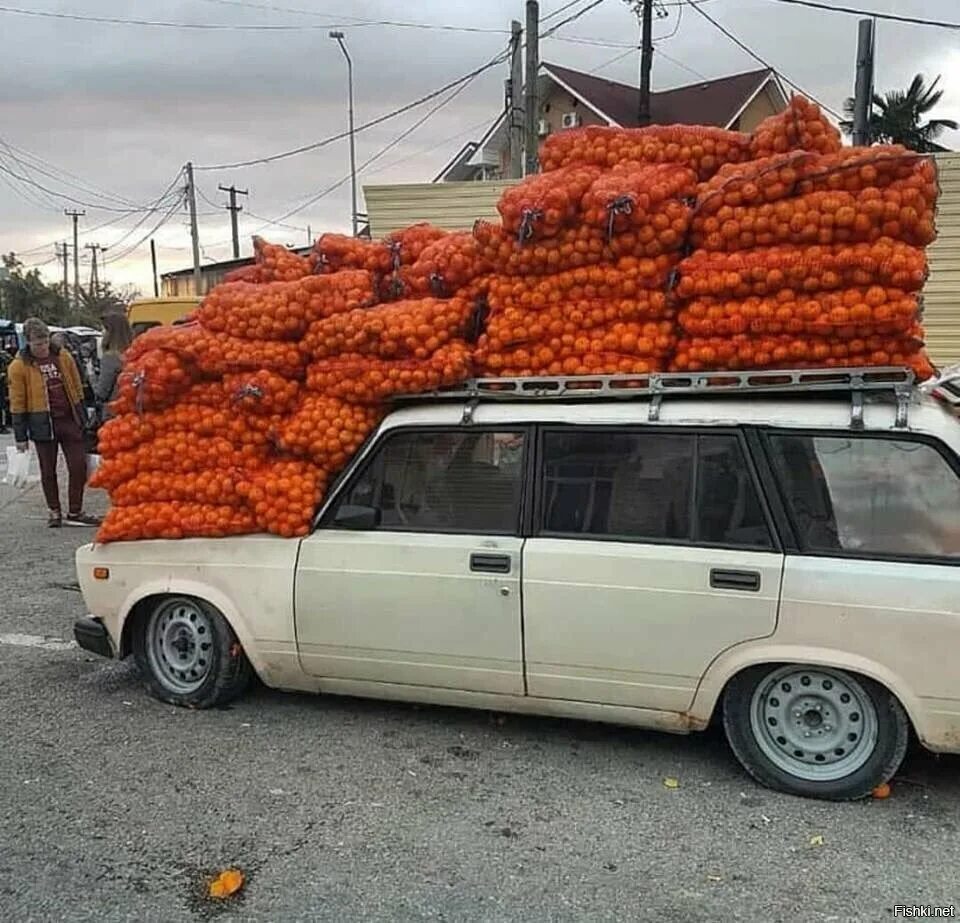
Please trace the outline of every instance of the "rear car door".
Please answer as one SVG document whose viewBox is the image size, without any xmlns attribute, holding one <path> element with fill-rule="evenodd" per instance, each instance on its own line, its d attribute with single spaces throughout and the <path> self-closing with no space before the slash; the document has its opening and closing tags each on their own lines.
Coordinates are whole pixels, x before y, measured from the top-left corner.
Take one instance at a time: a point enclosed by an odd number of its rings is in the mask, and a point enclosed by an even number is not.
<svg viewBox="0 0 960 923">
<path fill-rule="evenodd" d="M 498 428 L 409 428 L 386 433 L 338 494 L 317 531 L 302 542 L 296 577 L 295 612 L 298 648 L 304 671 L 323 677 L 523 695 L 521 620 L 521 513 L 528 436 L 523 426 Z"/>
<path fill-rule="evenodd" d="M 532 695 L 680 712 L 690 706 L 697 684 L 712 660 L 731 645 L 772 634 L 776 627 L 783 559 L 741 434 L 734 430 L 669 429 L 664 427 L 612 428 L 578 426 L 543 429 L 539 440 L 535 533 L 524 548 L 524 626 L 528 693 Z"/>
</svg>

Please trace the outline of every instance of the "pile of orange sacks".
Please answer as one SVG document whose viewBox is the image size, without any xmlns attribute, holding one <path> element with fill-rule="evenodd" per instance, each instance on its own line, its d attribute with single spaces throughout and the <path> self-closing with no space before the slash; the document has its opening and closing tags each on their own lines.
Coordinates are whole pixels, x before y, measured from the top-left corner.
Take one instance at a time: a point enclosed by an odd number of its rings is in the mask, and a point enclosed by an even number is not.
<svg viewBox="0 0 960 923">
<path fill-rule="evenodd" d="M 324 233 L 307 257 L 255 238 L 255 264 L 236 271 L 208 295 L 186 325 L 148 330 L 128 351 L 113 419 L 100 430 L 101 463 L 92 483 L 110 491 L 112 505 L 97 540 L 215 536 L 264 531 L 283 536 L 304 535 L 327 486 L 377 426 L 391 397 L 448 388 L 475 376 L 581 375 L 755 368 L 906 364 L 923 377 L 932 372 L 922 350 L 918 294 L 926 277 L 925 247 L 933 240 L 937 182 L 932 161 L 896 147 L 841 148 L 839 134 L 812 103 L 795 97 L 785 111 L 764 121 L 752 135 L 696 126 L 573 129 L 550 136 L 541 149 L 542 172 L 507 188 L 499 201 L 500 223 L 478 221 L 471 232 L 448 232 L 420 223 L 378 241 Z"/>
</svg>

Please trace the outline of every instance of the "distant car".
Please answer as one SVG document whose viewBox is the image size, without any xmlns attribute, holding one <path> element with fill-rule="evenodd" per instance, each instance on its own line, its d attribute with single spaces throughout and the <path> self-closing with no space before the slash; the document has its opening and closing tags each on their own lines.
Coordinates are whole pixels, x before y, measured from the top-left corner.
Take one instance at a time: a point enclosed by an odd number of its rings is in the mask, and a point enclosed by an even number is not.
<svg viewBox="0 0 960 923">
<path fill-rule="evenodd" d="M 930 751 L 960 753 L 960 429 L 949 408 L 890 370 L 735 374 L 654 379 L 646 390 L 620 379 L 539 382 L 540 392 L 527 397 L 522 379 L 443 400 L 425 398 L 393 411 L 329 493 L 310 536 L 299 540 L 265 536 L 87 545 L 76 553 L 78 578 L 91 614 L 74 629 L 81 647 L 108 656 L 134 655 L 153 694 L 168 702 L 200 708 L 222 705 L 242 693 L 254 672 L 271 687 L 597 720 L 682 733 L 704 729 L 716 716 L 741 764 L 760 782 L 783 791 L 831 799 L 859 798 L 894 776 L 912 731 Z"/>
</svg>

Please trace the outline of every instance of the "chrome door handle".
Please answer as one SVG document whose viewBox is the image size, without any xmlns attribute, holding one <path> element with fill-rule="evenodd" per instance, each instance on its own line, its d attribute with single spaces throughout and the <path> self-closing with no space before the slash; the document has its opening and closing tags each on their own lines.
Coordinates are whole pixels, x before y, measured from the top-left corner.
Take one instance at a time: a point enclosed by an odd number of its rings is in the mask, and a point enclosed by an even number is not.
<svg viewBox="0 0 960 923">
<path fill-rule="evenodd" d="M 475 553 L 470 555 L 470 570 L 474 572 L 502 574 L 510 574 L 512 565 L 511 556 L 503 554 L 493 554 Z"/>
<path fill-rule="evenodd" d="M 761 576 L 759 572 L 733 570 L 711 569 L 710 574 L 710 587 L 750 592 L 759 592 L 761 585 Z"/>
</svg>

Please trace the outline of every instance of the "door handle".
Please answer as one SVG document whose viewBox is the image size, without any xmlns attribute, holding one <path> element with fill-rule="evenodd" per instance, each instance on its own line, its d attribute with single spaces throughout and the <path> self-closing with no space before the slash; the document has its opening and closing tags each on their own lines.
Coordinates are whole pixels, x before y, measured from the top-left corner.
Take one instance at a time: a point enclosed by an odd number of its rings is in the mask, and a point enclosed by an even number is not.
<svg viewBox="0 0 960 923">
<path fill-rule="evenodd" d="M 475 553 L 470 555 L 470 569 L 474 572 L 504 574 L 510 574 L 512 565 L 511 556 L 504 554 L 491 554 Z"/>
<path fill-rule="evenodd" d="M 710 569 L 710 584 L 711 588 L 735 590 L 749 592 L 759 592 L 761 585 L 761 576 L 759 572 L 734 570 Z"/>
</svg>

